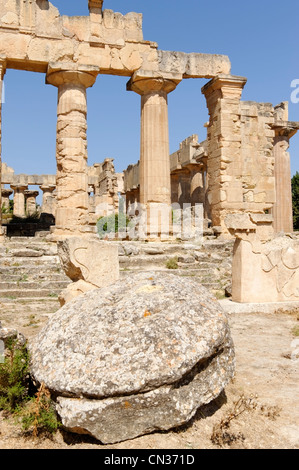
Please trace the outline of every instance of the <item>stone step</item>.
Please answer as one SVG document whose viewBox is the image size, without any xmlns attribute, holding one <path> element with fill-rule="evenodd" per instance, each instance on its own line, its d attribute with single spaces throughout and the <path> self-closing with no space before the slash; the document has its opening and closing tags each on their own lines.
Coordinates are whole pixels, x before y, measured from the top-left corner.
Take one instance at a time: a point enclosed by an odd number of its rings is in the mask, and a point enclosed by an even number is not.
<svg viewBox="0 0 299 470">
<path fill-rule="evenodd" d="M 29 273 L 39 274 L 40 273 L 45 273 L 49 271 L 59 273 L 63 272 L 60 264 L 56 263 L 50 263 L 32 264 L 31 261 L 26 263 L 21 263 L 17 261 L 4 264 L 0 262 L 0 274 L 10 273 L 13 274 L 17 274 L 17 273 L 25 270 Z"/>
<path fill-rule="evenodd" d="M 13 299 L 26 297 L 27 298 L 42 297 L 46 298 L 51 297 L 57 297 L 59 293 L 60 292 L 54 292 L 53 290 L 49 289 L 0 289 L 0 298 L 3 299 Z"/>
<path fill-rule="evenodd" d="M 0 309 L 4 304 L 5 301 L 5 308 L 13 308 L 16 306 L 20 307 L 26 305 L 26 310 L 31 306 L 35 308 L 43 307 L 49 305 L 50 309 L 52 306 L 59 305 L 59 302 L 56 296 L 38 297 L 39 296 L 33 297 L 29 297 L 23 296 L 25 297 L 17 297 L 13 299 L 9 298 L 1 298 L 0 303 Z"/>
<path fill-rule="evenodd" d="M 38 282 L 24 281 L 14 282 L 0 281 L 0 290 L 13 289 L 30 290 L 35 289 L 37 290 L 42 289 L 46 289 L 56 291 L 60 291 L 65 288 L 70 284 L 70 280 L 68 281 L 52 281 L 46 280 L 42 282 Z"/>
<path fill-rule="evenodd" d="M 60 264 L 59 257 L 56 255 L 42 255 L 34 256 L 36 255 L 24 256 L 11 256 L 6 254 L 5 256 L 1 256 L 0 259 L 0 265 L 6 263 L 4 262 L 14 263 L 12 262 L 17 262 L 20 264 L 28 264 L 29 261 L 34 264 L 53 263 Z M 25 251 L 19 251 L 17 252 L 23 255 Z M 34 252 L 32 249 L 32 252 L 37 253 L 39 252 Z"/>
<path fill-rule="evenodd" d="M 18 283 L 22 285 L 22 283 L 35 282 L 39 283 L 50 282 L 70 282 L 70 279 L 63 273 L 41 273 L 34 275 L 29 272 L 24 274 L 19 273 L 17 274 L 11 274 L 7 273 L 0 275 L 0 282 L 14 283 Z"/>
</svg>

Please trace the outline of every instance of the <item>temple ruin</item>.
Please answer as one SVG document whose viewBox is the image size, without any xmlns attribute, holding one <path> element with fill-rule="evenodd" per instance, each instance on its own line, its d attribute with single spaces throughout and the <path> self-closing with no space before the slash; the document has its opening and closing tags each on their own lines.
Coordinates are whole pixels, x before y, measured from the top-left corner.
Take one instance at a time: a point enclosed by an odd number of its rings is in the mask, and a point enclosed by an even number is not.
<svg viewBox="0 0 299 470">
<path fill-rule="evenodd" d="M 290 159 L 288 151 L 291 137 L 299 130 L 299 122 L 289 121 L 287 101 L 277 104 L 242 101 L 242 93 L 247 81 L 246 77 L 232 75 L 229 57 L 221 55 L 158 50 L 158 44 L 143 38 L 142 15 L 137 13 L 122 14 L 103 9 L 103 0 L 88 1 L 89 16 L 79 17 L 60 16 L 58 9 L 46 0 L 12 0 L 0 5 L 0 69 L 1 85 L 7 68 L 44 73 L 46 84 L 57 88 L 57 102 L 56 175 L 19 175 L 5 164 L 1 165 L 0 194 L 3 211 L 9 210 L 13 197 L 13 215 L 18 218 L 34 216 L 36 209 L 36 196 L 43 195 L 40 212 L 50 217 L 51 241 L 58 241 L 73 236 L 81 237 L 98 233 L 96 224 L 99 217 L 119 212 L 120 196 L 124 196 L 127 213 L 133 216 L 136 210 L 142 214 L 144 240 L 177 239 L 173 206 L 182 210 L 186 204 L 193 208 L 201 204 L 204 226 L 223 239 L 237 239 L 236 247 L 250 241 L 253 254 L 263 255 L 263 250 L 255 251 L 260 242 L 265 243 L 278 233 L 289 233 L 293 232 Z M 121 173 L 115 173 L 113 160 L 108 158 L 89 167 L 87 159 L 87 109 L 86 88 L 92 87 L 100 74 L 124 76 L 128 78 L 126 90 L 140 94 L 141 110 L 140 135 L 140 157 L 137 164 L 131 165 Z M 187 78 L 203 78 L 208 81 L 201 89 L 206 101 L 209 117 L 206 140 L 198 142 L 198 135 L 188 136 L 170 156 L 168 124 L 168 95 Z M 292 269 L 297 269 L 297 245 L 290 249 L 286 259 L 292 258 L 289 276 L 293 275 Z M 236 248 L 238 262 L 233 269 L 236 279 L 242 266 L 245 250 Z M 287 291 L 296 299 L 299 294 L 293 287 Z M 8 216 L 3 213 L 1 224 L 7 225 Z M 0 225 L 2 240 L 5 231 Z M 243 296 L 239 293 L 235 296 L 240 300 Z M 191 235 L 197 232 L 191 227 Z"/>
<path fill-rule="evenodd" d="M 220 234 L 230 237 L 225 221 L 229 213 L 271 213 L 275 231 L 292 231 L 292 215 L 290 187 L 289 139 L 298 131 L 299 123 L 288 121 L 288 105 L 284 102 L 275 107 L 271 104 L 241 101 L 242 92 L 247 78 L 230 75 L 231 66 L 229 57 L 220 55 L 159 50 L 156 43 L 143 38 L 141 14 L 131 13 L 125 15 L 102 9 L 103 1 L 88 1 L 90 16 L 82 17 L 60 16 L 58 10 L 47 0 L 25 1 L 21 3 L 15 0 L 0 5 L 0 30 L 1 40 L 0 63 L 1 81 L 9 68 L 44 73 L 46 83 L 58 88 L 56 161 L 58 173 L 48 180 L 39 179 L 33 183 L 38 184 L 44 195 L 44 204 L 50 203 L 54 189 L 56 193 L 55 225 L 52 229 L 54 239 L 72 235 L 82 235 L 94 232 L 94 222 L 88 194 L 92 194 L 96 206 L 100 194 L 93 190 L 93 178 L 97 178 L 99 172 L 109 174 L 109 162 L 89 170 L 87 162 L 86 117 L 87 112 L 86 89 L 93 86 L 99 74 L 128 76 L 127 89 L 141 95 L 141 147 L 139 164 L 125 170 L 124 187 L 123 192 L 130 204 L 139 201 L 148 216 L 148 223 L 155 223 L 151 218 L 150 207 L 170 206 L 174 202 L 203 203 L 205 215 Z M 193 135 L 182 143 L 179 151 L 169 156 L 167 96 L 186 78 L 204 78 L 210 80 L 202 87 L 210 117 L 207 127 L 207 139 L 201 145 Z M 26 193 L 30 178 L 25 182 L 21 180 L 14 182 L 2 179 L 2 196 L 6 205 L 8 195 L 3 185 L 8 183 L 14 192 L 15 210 L 21 217 L 25 206 L 29 214 L 33 212 L 35 193 Z M 118 183 L 112 177 L 107 183 L 108 205 L 113 211 L 118 209 Z"/>
<path fill-rule="evenodd" d="M 92 436 L 103 444 L 115 444 L 157 431 L 182 430 L 182 426 L 199 417 L 196 411 L 222 397 L 200 416 L 206 418 L 215 414 L 215 408 L 229 403 L 223 392 L 240 367 L 244 368 L 240 381 L 234 382 L 230 395 L 234 400 L 232 409 L 226 407 L 218 426 L 215 419 L 210 440 L 219 447 L 240 441 L 244 448 L 244 433 L 229 430 L 225 423 L 246 411 L 257 411 L 256 420 L 283 415 L 279 432 L 293 443 L 296 415 L 292 423 L 280 404 L 293 394 L 295 367 L 286 368 L 290 360 L 298 360 L 298 351 L 284 350 L 292 335 L 290 329 L 296 320 L 287 319 L 287 312 L 294 314 L 299 305 L 299 233 L 293 233 L 290 158 L 288 151 L 291 137 L 299 130 L 299 122 L 289 121 L 287 101 L 277 104 L 241 101 L 247 78 L 232 75 L 229 57 L 221 55 L 158 50 L 157 43 L 143 39 L 142 15 L 137 13 L 122 14 L 103 9 L 103 0 L 88 0 L 89 16 L 75 17 L 62 16 L 48 0 L 7 0 L 0 5 L 0 107 L 3 80 L 6 70 L 15 69 L 43 73 L 47 84 L 57 88 L 56 174 L 22 174 L 1 160 L 1 107 L 0 112 L 0 250 L 1 263 L 0 312 L 6 324 L 14 323 L 24 331 L 30 331 L 28 346 L 30 365 L 24 365 L 28 387 L 39 387 L 33 426 L 37 426 L 40 410 L 44 407 L 42 389 L 66 431 Z M 89 166 L 87 150 L 87 88 L 92 87 L 100 74 L 126 76 L 128 80 L 126 90 L 141 95 L 140 160 L 117 174 L 111 157 Z M 168 124 L 168 95 L 187 78 L 208 80 L 201 89 L 209 114 L 206 139 L 200 143 L 196 134 L 186 137 L 177 150 L 170 155 Z M 140 233 L 127 217 L 123 239 L 119 223 L 110 240 L 106 232 L 101 238 L 99 224 L 124 211 L 132 218 L 138 211 Z M 239 333 L 236 343 L 230 331 L 229 316 L 237 307 L 236 313 L 282 313 L 282 319 L 265 335 L 275 315 L 267 316 L 266 323 L 252 322 L 247 317 L 232 321 Z M 15 219 L 21 225 L 37 215 L 46 225 L 36 236 L 11 236 L 10 228 Z M 17 330 L 4 327 L 0 323 L 0 354 L 4 359 L 5 339 L 25 347 Z M 261 394 L 277 407 L 245 401 L 244 390 L 251 398 L 257 381 L 262 382 Z M 279 381 L 291 376 L 285 387 L 277 393 Z M 211 439 L 219 427 L 223 433 L 220 441 Z M 270 349 L 276 351 L 261 362 L 258 358 Z M 203 447 L 196 424 L 196 447 Z M 242 356 L 235 356 L 235 345 L 246 352 Z M 194 214 L 201 222 L 200 228 L 192 223 Z M 193 448 L 186 436 L 180 443 Z M 8 360 L 13 364 L 14 345 Z M 250 361 L 255 373 L 247 371 Z M 5 435 L 5 448 L 10 435 Z M 179 232 L 184 224 L 187 232 Z"/>
</svg>

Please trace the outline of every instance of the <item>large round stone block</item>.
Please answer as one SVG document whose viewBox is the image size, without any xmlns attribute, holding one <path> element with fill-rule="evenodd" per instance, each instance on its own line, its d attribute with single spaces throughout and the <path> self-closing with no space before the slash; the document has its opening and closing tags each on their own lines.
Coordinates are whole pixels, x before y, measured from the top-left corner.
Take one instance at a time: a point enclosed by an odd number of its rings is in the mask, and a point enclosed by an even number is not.
<svg viewBox="0 0 299 470">
<path fill-rule="evenodd" d="M 175 275 L 149 272 L 133 274 L 108 287 L 91 291 L 71 301 L 57 312 L 38 336 L 31 347 L 32 362 L 31 371 L 36 380 L 45 384 L 57 397 L 57 410 L 65 427 L 76 432 L 90 433 L 104 443 L 113 443 L 158 430 L 166 430 L 187 422 L 200 406 L 217 397 L 234 375 L 234 352 L 227 320 L 218 302 L 206 289 L 195 282 Z"/>
</svg>

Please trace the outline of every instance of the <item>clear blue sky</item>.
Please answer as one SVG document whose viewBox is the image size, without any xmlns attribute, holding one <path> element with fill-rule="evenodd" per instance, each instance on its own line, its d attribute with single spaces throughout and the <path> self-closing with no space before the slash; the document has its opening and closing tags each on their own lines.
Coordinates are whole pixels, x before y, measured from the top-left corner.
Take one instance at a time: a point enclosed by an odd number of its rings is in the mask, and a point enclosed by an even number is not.
<svg viewBox="0 0 299 470">
<path fill-rule="evenodd" d="M 143 13 L 143 25 L 144 39 L 158 42 L 159 49 L 222 54 L 228 55 L 232 64 L 232 74 L 249 78 L 241 99 L 277 104 L 282 101 L 289 101 L 292 90 L 290 86 L 292 80 L 299 79 L 298 36 L 299 0 L 252 0 L 248 2 L 237 0 L 215 0 L 211 2 L 199 0 L 142 0 L 104 0 L 104 8 L 125 13 L 132 11 Z M 2 129 L 3 143 L 3 160 L 15 169 L 16 173 L 44 174 L 56 172 L 55 149 L 57 88 L 45 84 L 44 74 L 8 70 L 5 77 L 5 102 L 3 106 L 3 125 Z M 121 171 L 139 159 L 140 107 L 140 97 L 134 93 L 125 91 L 128 78 L 100 75 L 94 87 L 88 90 L 88 160 L 90 165 L 107 157 L 114 158 L 117 171 Z M 192 134 L 198 134 L 200 140 L 206 139 L 206 129 L 202 126 L 208 119 L 205 100 L 201 93 L 201 88 L 207 80 L 190 79 L 183 81 L 169 97 L 170 152 L 177 150 L 181 141 Z M 88 15 L 88 0 L 52 0 L 62 15 Z M 299 170 L 299 133 L 292 139 L 290 147 L 292 174 Z M 299 121 L 299 104 L 289 103 L 289 120 Z"/>
</svg>

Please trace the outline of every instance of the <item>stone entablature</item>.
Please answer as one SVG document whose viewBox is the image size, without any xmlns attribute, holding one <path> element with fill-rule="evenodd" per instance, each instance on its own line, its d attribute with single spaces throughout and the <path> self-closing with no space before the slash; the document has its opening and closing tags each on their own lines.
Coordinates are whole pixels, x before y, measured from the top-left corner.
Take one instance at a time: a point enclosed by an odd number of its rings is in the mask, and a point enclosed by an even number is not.
<svg viewBox="0 0 299 470">
<path fill-rule="evenodd" d="M 7 59 L 7 67 L 41 72 L 46 73 L 48 64 L 52 62 L 76 63 L 78 66 L 87 64 L 99 67 L 102 73 L 130 76 L 138 69 L 142 68 L 149 71 L 178 73 L 186 77 L 199 77 L 210 78 L 220 73 L 229 73 L 231 64 L 227 56 L 208 54 L 191 54 L 168 51 L 158 51 L 158 46 L 156 42 L 144 40 L 142 28 L 142 14 L 132 12 L 125 15 L 109 10 L 102 10 L 102 1 L 89 1 L 90 15 L 79 17 L 60 16 L 58 9 L 46 0 L 31 1 L 27 0 L 20 2 L 16 0 L 8 1 L 0 4 L 0 29 L 2 49 L 2 53 Z"/>
<path fill-rule="evenodd" d="M 31 197 L 37 198 L 39 191 L 33 192 L 29 190 L 29 186 L 38 186 L 42 192 L 42 204 L 40 210 L 41 213 L 56 215 L 57 198 L 56 185 L 56 175 L 37 175 L 15 174 L 13 169 L 2 163 L 2 206 L 9 207 L 9 197 L 14 194 L 13 199 L 16 194 L 17 201 L 14 214 L 23 217 L 34 213 L 34 206 L 36 211 L 36 202 L 31 199 L 28 204 L 31 202 L 30 209 L 26 209 L 29 192 Z M 95 225 L 99 216 L 117 212 L 119 205 L 119 194 L 123 192 L 123 173 L 116 173 L 112 159 L 107 158 L 101 163 L 97 163 L 87 168 L 88 196 L 89 225 Z M 5 188 L 5 185 L 9 185 L 12 189 Z M 19 204 L 20 197 L 22 200 Z"/>
</svg>

